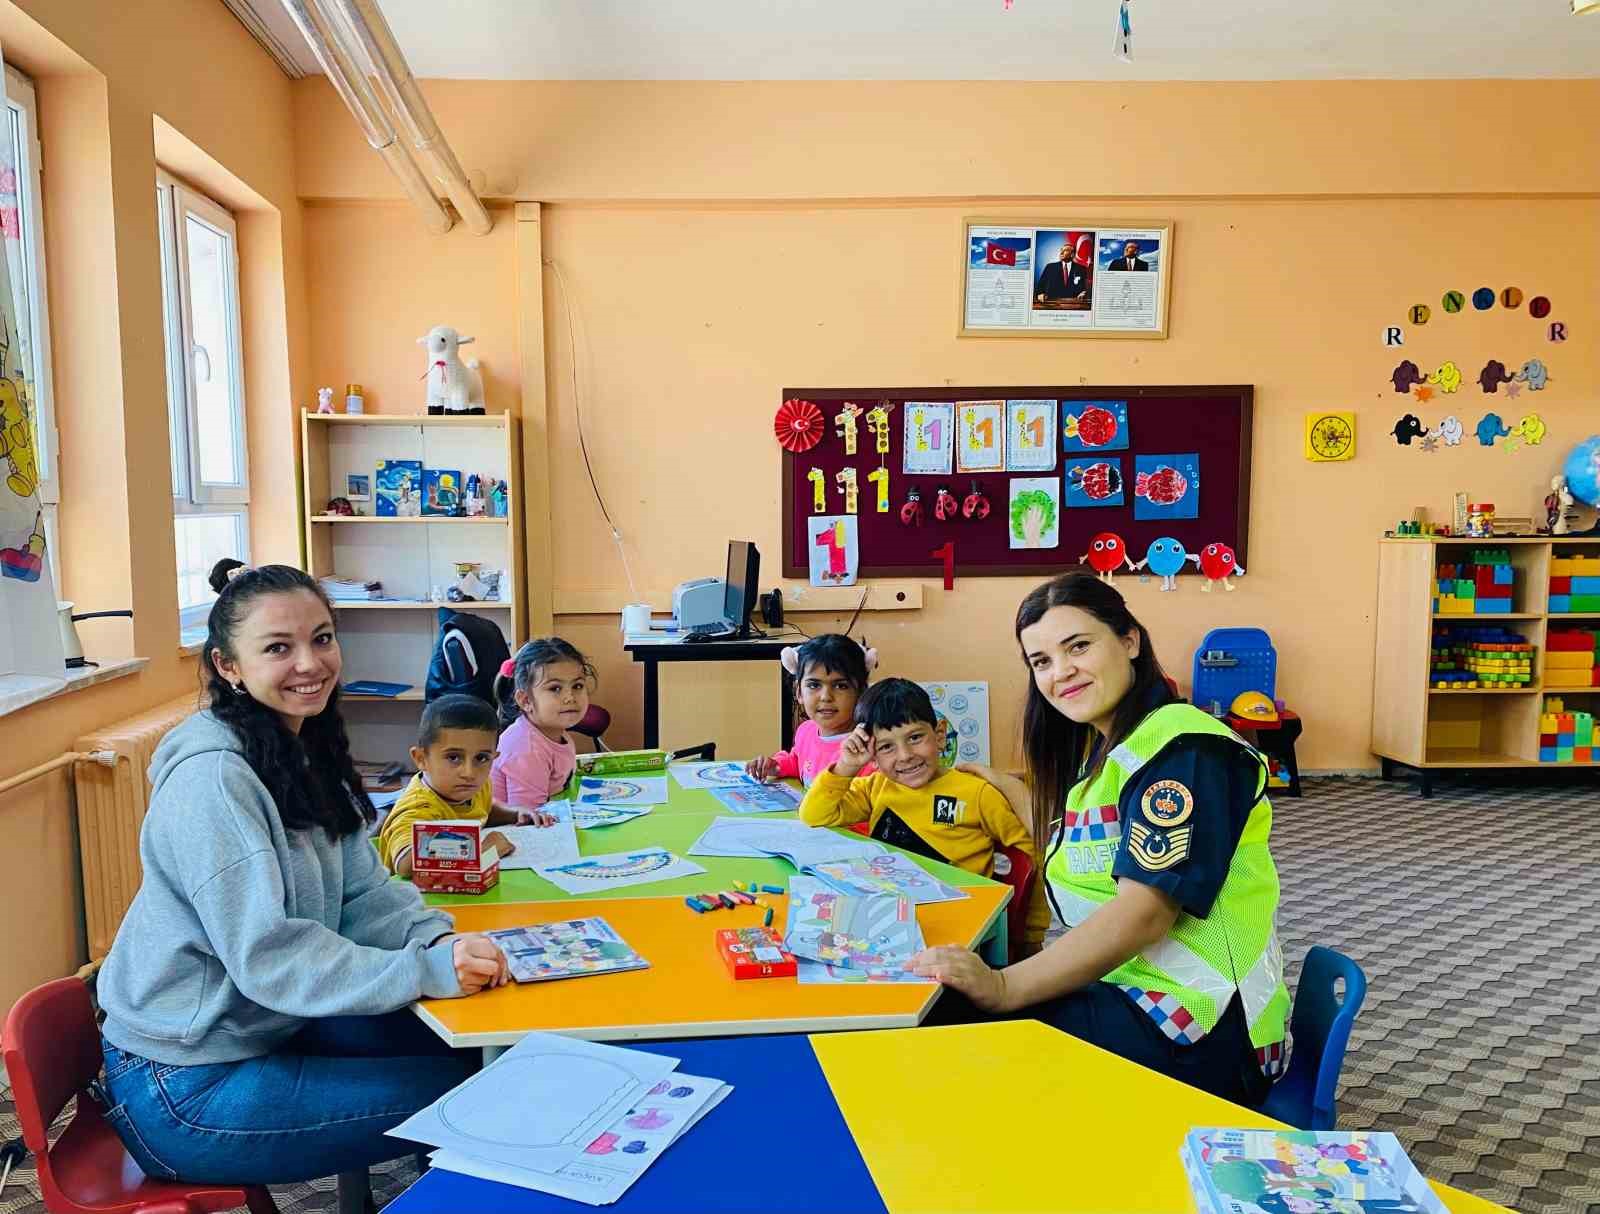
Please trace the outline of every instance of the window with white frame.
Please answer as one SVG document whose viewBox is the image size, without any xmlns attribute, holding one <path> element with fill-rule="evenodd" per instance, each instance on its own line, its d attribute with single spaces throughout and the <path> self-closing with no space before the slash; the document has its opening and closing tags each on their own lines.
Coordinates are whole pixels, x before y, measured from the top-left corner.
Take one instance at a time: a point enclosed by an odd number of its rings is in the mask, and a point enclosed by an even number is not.
<svg viewBox="0 0 1600 1214">
<path fill-rule="evenodd" d="M 225 556 L 249 562 L 248 479 L 236 225 L 229 211 L 164 172 L 156 182 L 162 256 L 178 597 L 181 629 L 200 629 L 215 597 L 207 581 L 212 565 Z"/>
<path fill-rule="evenodd" d="M 32 80 L 8 65 L 4 71 L 5 111 L 0 126 L 0 223 L 10 283 L 15 302 L 21 367 L 24 376 L 23 393 L 33 429 L 33 448 L 47 545 L 55 587 L 60 588 L 58 437 L 54 419 L 42 211 L 42 157 L 38 131 L 36 95 Z"/>
</svg>

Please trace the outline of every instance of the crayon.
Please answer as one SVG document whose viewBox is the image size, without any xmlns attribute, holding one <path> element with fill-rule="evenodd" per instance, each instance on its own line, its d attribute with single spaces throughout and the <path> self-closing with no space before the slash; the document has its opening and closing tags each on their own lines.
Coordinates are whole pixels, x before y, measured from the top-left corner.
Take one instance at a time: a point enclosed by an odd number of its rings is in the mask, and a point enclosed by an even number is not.
<svg viewBox="0 0 1600 1214">
<path fill-rule="evenodd" d="M 720 900 L 722 905 L 729 909 L 733 909 L 739 904 L 730 893 L 724 892 L 717 895 Z"/>
<path fill-rule="evenodd" d="M 761 892 L 777 894 L 784 894 L 784 887 L 772 885 L 764 884 L 760 886 Z"/>
<path fill-rule="evenodd" d="M 763 923 L 764 927 L 771 927 L 773 921 L 774 913 L 773 908 L 769 906 L 765 912 Z"/>
<path fill-rule="evenodd" d="M 691 896 L 684 899 L 685 904 L 697 913 L 704 913 L 707 908 L 695 898 Z"/>
<path fill-rule="evenodd" d="M 732 882 L 733 890 L 742 892 L 746 887 L 740 881 L 736 880 Z"/>
<path fill-rule="evenodd" d="M 722 904 L 715 895 L 704 893 L 700 893 L 694 896 L 705 905 L 707 909 L 721 909 Z"/>
<path fill-rule="evenodd" d="M 755 899 L 748 894 L 740 891 L 734 893 L 735 899 L 742 905 L 754 904 Z"/>
</svg>

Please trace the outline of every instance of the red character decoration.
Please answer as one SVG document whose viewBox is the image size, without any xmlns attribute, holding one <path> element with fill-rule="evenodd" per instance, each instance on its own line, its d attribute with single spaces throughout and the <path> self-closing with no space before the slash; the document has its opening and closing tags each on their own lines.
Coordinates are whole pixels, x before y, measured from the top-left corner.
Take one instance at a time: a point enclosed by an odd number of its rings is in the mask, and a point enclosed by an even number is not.
<svg viewBox="0 0 1600 1214">
<path fill-rule="evenodd" d="M 1207 580 L 1201 588 L 1205 593 L 1211 591 L 1213 584 L 1219 582 L 1230 592 L 1237 589 L 1230 580 L 1232 576 L 1244 576 L 1246 571 L 1238 563 L 1234 550 L 1224 543 L 1210 543 L 1198 554 L 1191 554 L 1189 559 L 1195 560 Z"/>
<path fill-rule="evenodd" d="M 960 507 L 953 495 L 949 492 L 948 487 L 941 485 L 936 491 L 936 498 L 934 511 L 936 520 L 942 522 L 954 519 L 960 513 Z"/>
<path fill-rule="evenodd" d="M 1111 581 L 1116 570 L 1125 563 L 1130 570 L 1134 567 L 1129 557 L 1122 537 L 1114 533 L 1102 532 L 1092 538 L 1088 552 L 1080 558 L 1080 564 L 1087 562 L 1102 580 Z"/>
<path fill-rule="evenodd" d="M 900 520 L 903 525 L 912 526 L 921 526 L 923 522 L 923 508 L 919 488 L 913 487 L 908 490 L 907 500 L 902 506 L 900 512 Z"/>
<path fill-rule="evenodd" d="M 979 482 L 973 480 L 970 492 L 964 500 L 962 507 L 962 516 L 969 520 L 982 521 L 990 515 L 991 505 L 988 498 L 983 492 Z"/>
<path fill-rule="evenodd" d="M 788 400 L 783 403 L 775 414 L 774 431 L 778 442 L 785 450 L 796 454 L 809 450 L 820 442 L 824 431 L 824 420 L 821 410 L 812 402 L 804 400 Z"/>
</svg>

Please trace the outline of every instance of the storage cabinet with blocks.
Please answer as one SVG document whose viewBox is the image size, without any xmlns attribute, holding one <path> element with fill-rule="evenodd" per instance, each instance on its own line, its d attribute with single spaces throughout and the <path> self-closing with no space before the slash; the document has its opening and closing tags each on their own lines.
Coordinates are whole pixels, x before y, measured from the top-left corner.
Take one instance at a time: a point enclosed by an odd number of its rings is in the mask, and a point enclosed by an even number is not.
<svg viewBox="0 0 1600 1214">
<path fill-rule="evenodd" d="M 1600 710 L 1600 537 L 1466 539 L 1387 537 L 1380 541 L 1374 682 L 1372 749 L 1388 779 L 1402 766 L 1419 770 L 1423 796 L 1431 794 L 1434 772 L 1443 769 L 1512 768 L 1555 762 L 1600 764 L 1574 742 L 1578 724 Z M 1552 718 L 1571 719 L 1573 730 L 1547 728 Z M 1547 706 L 1546 690 L 1564 697 L 1559 710 Z"/>
</svg>

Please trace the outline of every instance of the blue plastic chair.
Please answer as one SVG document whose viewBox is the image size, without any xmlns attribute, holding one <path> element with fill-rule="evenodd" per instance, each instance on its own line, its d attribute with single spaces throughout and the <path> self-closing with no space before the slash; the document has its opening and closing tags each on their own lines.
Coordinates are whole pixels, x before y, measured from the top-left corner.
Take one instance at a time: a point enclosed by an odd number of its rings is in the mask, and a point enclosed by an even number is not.
<svg viewBox="0 0 1600 1214">
<path fill-rule="evenodd" d="M 1332 1130 L 1336 1124 L 1336 1089 L 1350 1033 L 1366 994 L 1367 982 L 1364 972 L 1352 959 L 1332 949 L 1316 945 L 1308 951 L 1299 980 L 1290 1027 L 1293 1047 L 1287 1072 L 1274 1085 L 1260 1111 L 1303 1130 Z M 1336 981 L 1343 977 L 1345 986 L 1342 1002 L 1336 992 Z"/>
</svg>

